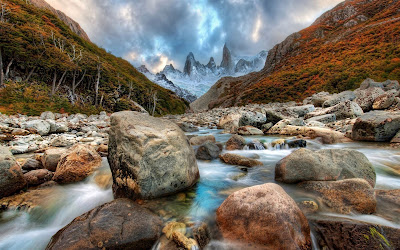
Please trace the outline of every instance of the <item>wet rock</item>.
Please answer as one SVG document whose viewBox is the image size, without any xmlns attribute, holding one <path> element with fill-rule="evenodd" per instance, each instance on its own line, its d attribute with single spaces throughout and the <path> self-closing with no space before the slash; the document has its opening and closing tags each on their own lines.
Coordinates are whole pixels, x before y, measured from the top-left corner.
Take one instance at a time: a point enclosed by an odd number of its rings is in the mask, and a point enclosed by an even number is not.
<svg viewBox="0 0 400 250">
<path fill-rule="evenodd" d="M 275 184 L 267 184 L 245 188 L 230 195 L 217 210 L 217 224 L 224 238 L 230 240 L 248 243 L 247 248 L 258 247 L 269 249 L 311 249 L 311 244 L 310 229 L 306 218 L 294 201 L 281 187 Z"/>
<path fill-rule="evenodd" d="M 334 114 L 325 114 L 327 115 L 316 116 L 306 120 L 307 123 L 317 121 L 315 122 L 320 122 L 324 124 L 331 123 L 331 122 L 335 122 L 336 120 L 336 115 Z"/>
<path fill-rule="evenodd" d="M 304 181 L 332 181 L 355 178 L 364 178 L 373 187 L 375 186 L 376 176 L 375 170 L 365 155 L 355 150 L 347 149 L 324 149 L 315 152 L 307 149 L 299 149 L 284 158 L 277 163 L 275 169 L 275 180 L 285 183 L 298 183 Z"/>
<path fill-rule="evenodd" d="M 353 127 L 352 132 L 352 139 L 359 141 L 378 141 L 376 142 L 390 141 L 397 133 L 400 129 L 400 112 L 373 111 L 368 113 L 367 113 L 357 119 Z"/>
<path fill-rule="evenodd" d="M 220 155 L 220 159 L 224 162 L 231 165 L 235 165 L 249 167 L 259 166 L 263 165 L 263 163 L 259 161 L 249 158 L 245 157 L 240 155 L 227 153 L 228 154 Z"/>
<path fill-rule="evenodd" d="M 98 145 L 96 148 L 96 152 L 98 152 L 99 153 L 101 157 L 106 157 L 108 154 L 108 145 L 102 144 Z"/>
<path fill-rule="evenodd" d="M 358 89 L 355 91 L 356 97 L 355 102 L 362 108 L 364 112 L 367 112 L 371 110 L 375 99 L 384 94 L 384 92 L 381 88 L 371 87 L 373 88 L 362 89 Z"/>
<path fill-rule="evenodd" d="M 162 232 L 166 235 L 167 239 L 172 239 L 172 234 L 175 232 L 180 232 L 184 234 L 186 233 L 186 226 L 184 223 L 176 222 L 169 222 L 162 230 Z"/>
<path fill-rule="evenodd" d="M 271 123 L 267 123 L 262 126 L 261 129 L 264 133 L 267 133 L 269 129 L 271 129 L 272 128 L 274 124 L 270 122 Z"/>
<path fill-rule="evenodd" d="M 276 140 L 272 142 L 271 141 L 271 146 L 274 147 L 278 147 L 276 146 L 281 147 L 283 147 L 285 144 L 285 139 L 280 139 Z"/>
<path fill-rule="evenodd" d="M 334 106 L 340 103 L 341 102 L 349 101 L 353 101 L 356 97 L 353 91 L 343 91 L 345 92 L 340 92 L 342 93 L 332 95 L 331 97 L 324 102 L 322 106 L 325 108 Z"/>
<path fill-rule="evenodd" d="M 391 143 L 400 143 L 400 129 L 399 132 L 392 138 Z"/>
<path fill-rule="evenodd" d="M 102 160 L 99 154 L 91 147 L 86 145 L 76 144 L 61 156 L 61 158 L 57 166 L 56 171 L 54 175 L 53 180 L 59 183 L 71 183 L 83 180 L 84 179 L 91 174 L 101 165 Z"/>
<path fill-rule="evenodd" d="M 276 123 L 271 129 L 267 131 L 267 134 L 277 134 L 282 133 L 280 132 L 290 124 L 290 120 L 286 119 L 285 119 L 283 120 L 282 120 Z"/>
<path fill-rule="evenodd" d="M 386 218 L 390 221 L 394 221 L 396 223 L 400 223 L 400 217 L 398 216 L 400 213 L 400 189 L 396 189 L 394 190 L 375 190 L 375 194 L 377 201 L 377 215 L 381 217 Z"/>
<path fill-rule="evenodd" d="M 212 135 L 208 135 L 206 136 L 196 136 L 189 139 L 190 143 L 192 146 L 196 146 L 201 145 L 208 141 L 213 142 L 215 143 L 216 141 L 215 137 Z"/>
<path fill-rule="evenodd" d="M 299 136 L 299 135 L 311 138 L 312 139 L 320 139 L 322 143 L 327 144 L 331 144 L 338 143 L 347 142 L 350 140 L 349 139 L 345 137 L 343 133 L 326 128 L 312 127 L 308 127 L 290 126 L 290 125 L 285 127 L 285 128 L 281 130 L 280 134 L 283 135 Z"/>
<path fill-rule="evenodd" d="M 267 120 L 268 124 L 270 122 L 274 124 L 274 125 L 280 121 L 287 118 L 285 117 L 287 116 L 285 116 L 274 110 L 265 110 Z"/>
<path fill-rule="evenodd" d="M 226 150 L 242 150 L 245 145 L 246 141 L 245 140 L 242 136 L 238 135 L 233 135 L 226 143 Z"/>
<path fill-rule="evenodd" d="M 210 233 L 208 227 L 206 223 L 203 222 L 193 228 L 193 236 L 201 249 L 205 248 L 210 241 Z"/>
<path fill-rule="evenodd" d="M 33 170 L 25 174 L 24 173 L 24 177 L 28 186 L 37 186 L 48 181 L 51 181 L 53 177 L 54 173 L 46 169 L 40 169 L 36 170 Z"/>
<path fill-rule="evenodd" d="M 337 213 L 348 214 L 352 212 L 356 212 L 364 214 L 371 214 L 375 212 L 377 203 L 375 198 L 374 191 L 370 184 L 365 179 L 345 179 L 347 180 L 333 181 L 312 181 L 300 183 L 298 186 L 315 195 L 317 200 L 318 200 L 327 207 Z"/>
<path fill-rule="evenodd" d="M 39 161 L 35 159 L 30 158 L 25 161 L 25 162 L 22 166 L 22 170 L 24 170 L 28 171 L 42 169 L 43 167 L 42 163 Z"/>
<path fill-rule="evenodd" d="M 185 235 L 179 232 L 175 232 L 172 234 L 172 238 L 174 242 L 175 242 L 177 246 L 182 248 L 186 250 L 197 249 L 197 244 L 195 240 L 187 238 Z"/>
<path fill-rule="evenodd" d="M 317 243 L 321 249 L 400 249 L 400 230 L 396 228 L 363 222 L 345 218 L 323 217 L 325 218 L 318 217 L 314 217 L 309 219 L 311 225 L 316 233 Z"/>
<path fill-rule="evenodd" d="M 251 126 L 246 126 L 242 127 L 239 127 L 237 131 L 238 134 L 241 135 L 261 135 L 265 134 L 259 129 L 255 127 Z"/>
<path fill-rule="evenodd" d="M 297 204 L 303 213 L 307 214 L 311 214 L 317 212 L 319 208 L 318 204 L 314 201 L 308 200 L 304 201 L 302 201 L 297 203 Z"/>
<path fill-rule="evenodd" d="M 112 179 L 112 175 L 110 174 L 99 174 L 95 176 L 94 180 L 95 182 L 100 188 L 105 189 L 111 188 L 111 187 L 113 183 Z"/>
<path fill-rule="evenodd" d="M 46 249 L 139 249 L 151 249 L 161 235 L 162 223 L 161 219 L 148 210 L 141 207 L 129 199 L 117 199 L 113 201 L 100 206 L 76 218 L 69 224 L 55 234 L 52 238 Z"/>
<path fill-rule="evenodd" d="M 11 195 L 25 187 L 26 183 L 20 166 L 15 159 L 11 152 L 6 147 L 0 146 L 0 198 Z"/>
<path fill-rule="evenodd" d="M 180 128 L 172 123 L 164 119 L 160 119 L 139 113 L 138 112 L 124 112 L 114 113 L 111 117 L 111 123 L 109 143 L 109 151 L 108 158 L 114 181 L 113 190 L 115 197 L 125 197 L 132 198 L 149 199 L 177 193 L 193 186 L 199 178 L 199 172 L 193 148 L 191 147 L 187 138 Z"/>
<path fill-rule="evenodd" d="M 51 171 L 56 171 L 59 160 L 60 162 L 61 157 L 66 151 L 66 149 L 58 148 L 51 148 L 46 150 L 41 158 L 43 167 Z"/>
<path fill-rule="evenodd" d="M 294 140 L 285 140 L 285 145 L 286 143 L 289 147 L 290 148 L 305 148 L 307 145 L 307 141 L 301 139 L 298 139 Z"/>
<path fill-rule="evenodd" d="M 261 126 L 267 122 L 267 119 L 265 115 L 261 113 L 257 112 L 245 112 L 241 117 L 239 120 L 239 127 L 250 126 L 261 129 L 259 128 L 263 127 Z"/>
<path fill-rule="evenodd" d="M 221 149 L 214 143 L 210 141 L 207 141 L 196 150 L 196 159 L 203 160 L 208 160 L 217 159 L 220 153 L 221 153 Z"/>
</svg>

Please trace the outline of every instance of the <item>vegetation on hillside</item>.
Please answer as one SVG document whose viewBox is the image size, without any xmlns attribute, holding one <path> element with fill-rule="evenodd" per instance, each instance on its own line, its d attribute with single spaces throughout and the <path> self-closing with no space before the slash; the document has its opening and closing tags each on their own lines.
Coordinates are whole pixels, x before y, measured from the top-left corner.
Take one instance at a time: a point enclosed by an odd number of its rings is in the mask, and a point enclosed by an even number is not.
<svg viewBox="0 0 400 250">
<path fill-rule="evenodd" d="M 0 12 L 0 83 L 1 111 L 7 113 L 23 113 L 36 114 L 45 109 L 50 109 L 58 112 L 62 108 L 67 112 L 81 111 L 86 113 L 103 109 L 109 111 L 117 111 L 123 109 L 133 108 L 135 105 L 132 101 L 136 102 L 157 115 L 183 113 L 189 104 L 172 92 L 153 83 L 140 73 L 128 62 L 109 53 L 94 44 L 83 39 L 71 31 L 69 27 L 49 11 L 37 8 L 25 0 L 0 0 L 1 7 L 4 11 Z"/>
</svg>

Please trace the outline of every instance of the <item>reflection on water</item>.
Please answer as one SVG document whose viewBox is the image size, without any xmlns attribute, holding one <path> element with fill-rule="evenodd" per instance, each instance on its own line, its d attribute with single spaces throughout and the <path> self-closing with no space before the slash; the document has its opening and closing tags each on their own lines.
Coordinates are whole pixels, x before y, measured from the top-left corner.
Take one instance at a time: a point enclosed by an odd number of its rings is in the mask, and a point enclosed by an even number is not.
<svg viewBox="0 0 400 250">
<path fill-rule="evenodd" d="M 260 150 L 244 150 L 231 152 L 245 156 L 258 159 L 265 164 L 261 167 L 245 168 L 224 164 L 218 160 L 198 162 L 201 177 L 199 183 L 187 192 L 151 201 L 145 201 L 143 205 L 159 215 L 166 221 L 173 220 L 188 222 L 206 221 L 211 225 L 215 224 L 215 211 L 226 198 L 233 192 L 246 187 L 267 183 L 274 182 L 275 164 L 284 157 L 297 149 L 279 149 L 268 147 L 268 149 Z M 40 207 L 29 212 L 17 211 L 8 211 L 1 214 L 0 227 L 0 249 L 44 249 L 52 235 L 79 215 L 99 205 L 112 200 L 112 192 L 110 187 L 103 189 L 96 184 L 92 175 L 86 181 L 76 184 L 55 187 L 48 202 Z M 400 151 L 381 146 L 388 144 L 364 143 L 351 143 L 331 145 L 323 145 L 315 141 L 307 141 L 307 148 L 314 150 L 329 148 L 350 148 L 358 150 L 365 154 L 375 167 L 377 174 L 377 189 L 400 189 Z M 398 226 L 383 218 L 373 215 L 350 215 L 346 217 L 363 221 L 367 221 L 385 225 Z M 204 129 L 198 132 L 190 134 L 203 135 L 213 134 L 217 141 L 224 143 L 232 136 L 228 134 L 221 134 L 221 130 L 214 130 Z M 281 185 L 297 202 L 305 198 L 304 194 L 293 185 Z M 273 136 L 246 136 L 247 143 L 257 140 L 266 144 L 282 138 Z M 110 174 L 107 162 L 104 160 L 102 168 L 94 175 Z M 223 243 L 219 241 L 214 241 L 210 244 L 218 248 L 222 248 Z M 338 216 L 330 213 L 329 216 Z"/>
</svg>

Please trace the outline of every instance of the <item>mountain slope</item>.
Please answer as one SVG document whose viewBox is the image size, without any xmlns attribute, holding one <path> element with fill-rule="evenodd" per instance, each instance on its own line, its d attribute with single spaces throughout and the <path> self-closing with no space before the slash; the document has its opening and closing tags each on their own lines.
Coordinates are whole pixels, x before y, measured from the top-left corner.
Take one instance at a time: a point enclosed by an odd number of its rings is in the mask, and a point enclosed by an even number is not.
<svg viewBox="0 0 400 250">
<path fill-rule="evenodd" d="M 177 96 L 171 91 L 163 88 L 153 83 L 140 73 L 128 62 L 109 53 L 83 38 L 71 30 L 69 26 L 55 15 L 53 11 L 46 8 L 39 8 L 27 1 L 19 0 L 3 0 L 2 3 L 7 11 L 5 17 L 0 20 L 0 75 L 7 87 L 0 91 L 0 100 L 1 112 L 38 114 L 45 109 L 56 109 L 73 110 L 77 106 L 115 111 L 135 108 L 134 101 L 151 111 L 155 110 L 155 114 L 161 115 L 169 113 L 183 113 L 188 106 L 187 102 Z M 19 82 L 16 87 L 12 84 Z"/>
<path fill-rule="evenodd" d="M 309 27 L 299 32 L 293 34 L 269 51 L 264 69 L 259 72 L 236 78 L 224 78 L 219 81 L 203 96 L 191 105 L 194 110 L 241 105 L 249 103 L 266 103 L 276 101 L 299 101 L 312 94 L 321 91 L 337 92 L 358 87 L 362 80 L 368 77 L 378 80 L 395 79 L 400 80 L 400 2 L 396 0 L 349 0 L 340 4 L 320 17 Z"/>
</svg>

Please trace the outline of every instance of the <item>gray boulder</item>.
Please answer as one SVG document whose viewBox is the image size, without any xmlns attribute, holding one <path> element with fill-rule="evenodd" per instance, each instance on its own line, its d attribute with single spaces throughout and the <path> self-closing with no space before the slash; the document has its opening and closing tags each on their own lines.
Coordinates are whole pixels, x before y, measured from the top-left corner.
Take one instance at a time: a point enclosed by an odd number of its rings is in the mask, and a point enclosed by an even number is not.
<svg viewBox="0 0 400 250">
<path fill-rule="evenodd" d="M 135 112 L 125 111 L 116 113 L 111 116 L 111 127 L 109 133 L 109 137 L 108 158 L 113 176 L 113 190 L 115 198 L 124 197 L 135 199 L 137 198 L 144 199 L 150 199 L 177 193 L 193 186 L 199 178 L 199 172 L 194 151 L 184 133 L 177 125 L 164 119 L 155 118 L 141 113 Z"/>
<path fill-rule="evenodd" d="M 364 112 L 367 112 L 371 110 L 375 99 L 384 94 L 384 90 L 380 88 L 374 87 L 370 88 L 364 89 L 358 89 L 354 92 L 357 98 L 354 101 L 362 108 Z"/>
<path fill-rule="evenodd" d="M 0 146 L 0 198 L 11 195 L 25 187 L 26 183 L 21 168 L 10 151 L 5 147 Z"/>
<path fill-rule="evenodd" d="M 43 167 L 46 169 L 54 172 L 57 168 L 57 166 L 61 158 L 61 156 L 68 150 L 61 148 L 50 148 L 45 151 L 41 159 Z"/>
<path fill-rule="evenodd" d="M 363 111 L 360 106 L 356 103 L 351 101 L 346 101 L 338 104 L 332 107 L 331 107 L 321 110 L 309 113 L 304 118 L 309 119 L 313 117 L 321 116 L 329 114 L 334 114 L 337 120 L 347 119 L 348 118 L 355 118 L 362 115 Z"/>
<path fill-rule="evenodd" d="M 265 110 L 267 122 L 273 123 L 273 125 L 274 125 L 280 121 L 287 118 L 287 117 L 280 113 L 274 110 Z"/>
<path fill-rule="evenodd" d="M 239 120 L 239 127 L 246 126 L 252 126 L 257 128 L 261 128 L 263 124 L 265 124 L 267 121 L 266 115 L 263 114 L 258 112 L 244 112 Z"/>
<path fill-rule="evenodd" d="M 362 82 L 359 89 L 362 90 L 369 89 L 367 88 L 372 88 L 377 87 L 375 88 L 380 88 L 386 91 L 394 89 L 399 90 L 400 90 L 400 86 L 398 82 L 399 81 L 389 80 L 388 80 L 384 82 L 376 82 L 372 79 L 368 78 Z"/>
<path fill-rule="evenodd" d="M 275 173 L 275 180 L 285 183 L 298 183 L 304 181 L 333 181 L 354 178 L 364 178 L 373 187 L 375 186 L 376 176 L 375 170 L 365 155 L 355 150 L 347 149 L 327 149 L 316 151 L 315 152 L 307 149 L 299 149 L 284 158 L 276 164 Z"/>
<path fill-rule="evenodd" d="M 220 147 L 214 143 L 210 141 L 207 141 L 196 150 L 196 158 L 200 160 L 209 160 L 216 159 L 218 158 L 221 151 Z"/>
<path fill-rule="evenodd" d="M 21 127 L 24 129 L 32 129 L 36 130 L 38 134 L 43 135 L 47 135 L 49 134 L 51 129 L 51 125 L 46 121 L 42 120 L 34 120 L 30 121 L 26 121 L 28 122 L 22 124 Z"/>
<path fill-rule="evenodd" d="M 381 110 L 386 109 L 393 105 L 395 103 L 395 99 L 396 95 L 398 95 L 399 92 L 396 90 L 391 90 L 384 93 L 384 94 L 376 98 L 373 104 L 372 108 L 375 110 Z"/>
<path fill-rule="evenodd" d="M 322 107 L 323 103 L 332 97 L 331 96 L 328 92 L 320 92 L 315 94 L 310 97 L 306 98 L 303 102 L 305 105 L 308 104 L 312 104 L 316 107 Z"/>
<path fill-rule="evenodd" d="M 303 117 L 307 114 L 311 112 L 315 111 L 315 109 L 314 105 L 304 105 L 302 106 L 298 106 L 286 108 L 286 110 L 289 114 L 293 113 L 299 117 Z"/>
<path fill-rule="evenodd" d="M 356 97 L 353 91 L 345 91 L 340 93 L 332 95 L 328 100 L 327 100 L 323 103 L 323 107 L 325 108 L 334 106 L 342 102 L 347 101 L 353 101 Z"/>
<path fill-rule="evenodd" d="M 352 132 L 352 139 L 359 141 L 375 141 L 379 142 L 390 141 L 396 134 L 400 129 L 400 112 L 373 111 L 368 113 L 367 113 L 357 119 L 353 127 Z"/>
<path fill-rule="evenodd" d="M 150 211 L 140 206 L 134 202 L 128 199 L 117 199 L 108 203 L 102 205 L 76 218 L 69 224 L 56 233 L 52 238 L 46 249 L 151 249 L 161 235 L 162 225 L 161 219 Z"/>
<path fill-rule="evenodd" d="M 306 120 L 306 123 L 313 122 L 320 122 L 324 124 L 325 124 L 337 121 L 336 120 L 336 115 L 334 114 L 327 114 L 325 115 L 317 116 Z"/>
<path fill-rule="evenodd" d="M 42 113 L 41 112 L 40 119 L 45 120 L 55 120 L 56 118 L 55 114 L 53 112 L 49 111 L 46 111 Z"/>
</svg>

